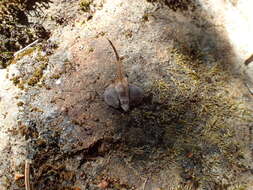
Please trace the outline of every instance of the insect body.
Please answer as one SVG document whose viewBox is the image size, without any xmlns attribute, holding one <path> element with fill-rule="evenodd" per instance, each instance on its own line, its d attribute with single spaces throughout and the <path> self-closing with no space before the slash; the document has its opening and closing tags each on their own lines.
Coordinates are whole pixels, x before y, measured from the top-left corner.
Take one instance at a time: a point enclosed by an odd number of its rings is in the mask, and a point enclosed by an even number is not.
<svg viewBox="0 0 253 190">
<path fill-rule="evenodd" d="M 112 43 L 109 39 L 107 39 L 112 47 L 116 56 L 117 73 L 117 77 L 114 83 L 108 86 L 105 91 L 104 94 L 104 99 L 107 104 L 115 108 L 119 108 L 121 107 L 124 111 L 128 111 L 130 107 L 130 105 L 134 105 L 138 104 L 142 101 L 144 93 L 143 90 L 135 85 L 131 84 L 128 83 L 127 77 L 124 76 L 122 69 L 122 63 L 116 50 L 116 49 Z"/>
</svg>

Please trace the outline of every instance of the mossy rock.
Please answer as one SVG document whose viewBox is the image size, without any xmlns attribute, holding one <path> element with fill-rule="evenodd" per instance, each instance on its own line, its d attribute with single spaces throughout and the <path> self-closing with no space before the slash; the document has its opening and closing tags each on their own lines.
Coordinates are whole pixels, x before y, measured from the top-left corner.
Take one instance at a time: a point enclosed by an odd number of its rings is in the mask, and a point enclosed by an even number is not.
<svg viewBox="0 0 253 190">
<path fill-rule="evenodd" d="M 51 1 L 47 0 L 2 0 L 0 3 L 0 31 L 1 35 L 0 58 L 0 68 L 6 68 L 10 64 L 10 60 L 13 58 L 13 54 L 17 51 L 23 48 L 37 39 L 46 39 L 49 37 L 49 33 L 44 29 L 42 25 L 37 26 L 33 27 L 28 23 L 28 19 L 27 14 L 29 14 L 29 11 L 34 11 L 36 12 L 38 8 L 42 6 L 46 6 Z"/>
</svg>

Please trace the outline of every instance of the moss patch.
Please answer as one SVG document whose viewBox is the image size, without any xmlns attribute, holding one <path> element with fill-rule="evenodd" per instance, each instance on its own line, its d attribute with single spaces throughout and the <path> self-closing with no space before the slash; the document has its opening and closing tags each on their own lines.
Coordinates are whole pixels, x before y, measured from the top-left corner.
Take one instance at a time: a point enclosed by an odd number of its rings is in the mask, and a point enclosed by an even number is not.
<svg viewBox="0 0 253 190">
<path fill-rule="evenodd" d="M 147 0 L 147 2 L 154 3 L 159 3 L 163 4 L 167 6 L 174 11 L 180 10 L 181 11 L 185 11 L 189 9 L 190 8 L 195 8 L 195 4 L 194 1 L 190 0 Z"/>
<path fill-rule="evenodd" d="M 94 0 L 80 0 L 79 4 L 82 11 L 83 11 L 87 12 L 90 8 L 90 6 L 93 1 Z"/>
<path fill-rule="evenodd" d="M 11 60 L 14 53 L 15 52 L 23 48 L 27 45 L 40 38 L 44 39 L 48 38 L 49 34 L 43 27 L 42 25 L 37 24 L 31 25 L 28 23 L 28 19 L 27 14 L 29 14 L 29 11 L 34 11 L 39 14 L 38 8 L 45 6 L 49 3 L 49 0 L 7 0 L 2 0 L 0 3 L 0 29 L 1 37 L 0 35 L 1 40 L 0 49 L 0 68 L 4 68 L 8 66 L 10 60 Z"/>
<path fill-rule="evenodd" d="M 27 82 L 28 85 L 33 86 L 37 84 L 39 82 L 43 75 L 43 70 L 46 68 L 47 64 L 41 64 L 35 71 L 32 76 L 32 77 L 29 78 Z"/>
<path fill-rule="evenodd" d="M 36 52 L 37 54 L 36 58 L 30 60 L 32 61 L 37 65 L 34 69 L 34 71 L 30 74 L 27 73 L 27 74 L 20 76 L 16 76 L 10 79 L 13 83 L 15 85 L 22 90 L 24 90 L 27 86 L 27 85 L 31 86 L 35 86 L 42 78 L 43 76 L 43 72 L 46 68 L 48 64 L 48 58 L 46 55 L 44 56 L 41 55 L 41 47 L 39 46 L 31 48 L 30 48 L 19 54 L 10 62 L 13 64 L 15 64 L 25 56 L 28 56 Z"/>
<path fill-rule="evenodd" d="M 227 188 L 237 187 L 236 180 L 240 172 L 247 171 L 250 166 L 243 161 L 246 154 L 243 139 L 238 140 L 237 136 L 238 132 L 238 128 L 237 124 L 243 125 L 253 120 L 251 116 L 253 115 L 253 111 L 246 108 L 243 103 L 233 98 L 230 93 L 233 87 L 229 84 L 233 79 L 232 75 L 223 63 L 218 62 L 207 65 L 201 60 L 202 55 L 194 56 L 183 54 L 181 50 L 174 49 L 170 52 L 171 56 L 171 63 L 167 64 L 166 75 L 160 80 L 155 81 L 150 91 L 154 98 L 151 105 L 145 105 L 132 111 L 128 119 L 129 125 L 126 134 L 126 141 L 129 147 L 135 147 L 139 149 L 144 145 L 147 152 L 156 152 L 152 161 L 157 160 L 157 166 L 169 170 L 171 163 L 176 163 L 181 169 L 181 176 L 183 180 L 190 181 L 196 187 L 203 187 L 204 190 L 210 182 L 217 188 L 224 183 Z M 133 150 L 126 149 L 134 154 L 133 159 L 135 163 L 139 160 Z M 225 179 L 221 184 L 220 179 Z M 144 162 L 151 162 L 148 159 Z M 239 184 L 240 188 L 244 184 Z M 160 149 L 158 152 L 157 145 Z"/>
<path fill-rule="evenodd" d="M 17 106 L 23 106 L 25 104 L 23 102 L 19 102 L 18 101 Z"/>
</svg>

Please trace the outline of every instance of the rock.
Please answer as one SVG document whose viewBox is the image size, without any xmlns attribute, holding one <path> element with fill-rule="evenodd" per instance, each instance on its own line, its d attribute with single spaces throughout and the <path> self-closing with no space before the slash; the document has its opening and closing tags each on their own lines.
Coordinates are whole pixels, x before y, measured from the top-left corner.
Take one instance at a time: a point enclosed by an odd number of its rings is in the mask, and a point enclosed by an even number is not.
<svg viewBox="0 0 253 190">
<path fill-rule="evenodd" d="M 249 64 L 248 64 L 245 69 L 245 74 L 246 82 L 245 80 L 246 84 L 246 85 L 251 94 L 253 95 L 253 62 Z"/>
<path fill-rule="evenodd" d="M 252 123 L 252 115 L 246 108 L 253 109 L 252 98 L 242 85 L 244 77 L 251 92 L 253 81 L 253 67 L 251 62 L 243 64 L 253 54 L 253 45 L 251 41 L 253 30 L 251 2 L 246 0 L 236 1 L 205 0 L 201 1 L 168 1 L 161 5 L 162 1 L 132 0 L 127 1 L 121 0 L 94 0 L 88 14 L 90 19 L 84 19 L 83 13 L 79 12 L 78 1 L 54 0 L 48 9 L 44 9 L 46 17 L 43 24 L 47 30 L 52 30 L 50 40 L 57 44 L 53 49 L 46 45 L 50 51 L 36 49 L 36 53 L 25 56 L 5 69 L 0 69 L 0 189 L 18 189 L 12 176 L 16 171 L 23 173 L 23 161 L 28 157 L 32 162 L 31 166 L 35 189 L 54 190 L 78 186 L 90 188 L 106 188 L 116 183 L 122 184 L 122 188 L 133 189 L 142 187 L 144 178 L 149 178 L 150 187 L 160 187 L 160 189 L 176 188 L 186 180 L 190 180 L 194 183 L 202 183 L 202 187 L 208 187 L 208 182 L 219 188 L 221 178 L 227 177 L 227 187 L 232 189 L 234 184 L 242 184 L 251 187 L 252 175 L 249 170 L 252 162 L 252 135 L 250 127 Z M 153 101 L 148 101 L 126 113 L 108 107 L 102 99 L 104 91 L 115 77 L 115 59 L 104 36 L 112 39 L 123 58 L 124 68 L 139 97 L 137 104 L 142 100 L 142 89 L 153 97 Z M 187 167 L 187 175 L 182 178 L 180 174 Z M 24 84 L 23 88 L 18 88 L 14 83 L 21 85 L 21 80 Z M 211 146 L 216 152 L 205 151 Z M 32 83 L 26 82 L 32 78 Z M 97 179 L 111 179 L 101 181 Z"/>
</svg>

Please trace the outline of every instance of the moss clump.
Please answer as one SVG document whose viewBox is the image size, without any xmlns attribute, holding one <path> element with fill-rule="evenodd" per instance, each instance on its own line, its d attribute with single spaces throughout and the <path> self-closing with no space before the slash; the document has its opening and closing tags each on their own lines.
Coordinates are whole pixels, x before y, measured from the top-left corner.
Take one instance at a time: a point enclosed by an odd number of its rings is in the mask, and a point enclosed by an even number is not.
<svg viewBox="0 0 253 190">
<path fill-rule="evenodd" d="M 54 74 L 49 78 L 54 79 L 59 79 L 60 78 L 60 74 Z"/>
<path fill-rule="evenodd" d="M 83 11 L 87 12 L 90 8 L 90 6 L 93 1 L 94 0 L 80 0 L 79 4 L 82 11 Z"/>
<path fill-rule="evenodd" d="M 13 84 L 19 88 L 19 89 L 24 90 L 24 84 L 22 79 L 21 76 L 16 76 L 10 79 L 13 83 Z"/>
<path fill-rule="evenodd" d="M 153 16 L 154 17 L 152 14 L 148 13 L 144 13 L 144 15 L 142 17 L 143 22 L 148 22 L 150 17 Z"/>
<path fill-rule="evenodd" d="M 7 64 L 8 60 L 10 60 L 13 56 L 13 52 L 0 52 L 0 70 L 2 68 L 6 68 L 8 64 L 8 62 Z M 1 45 L 2 47 L 2 44 Z"/>
<path fill-rule="evenodd" d="M 90 53 L 94 52 L 94 47 L 93 49 L 92 47 L 88 49 L 89 54 Z"/>
<path fill-rule="evenodd" d="M 189 9 L 189 7 L 194 8 L 194 4 L 192 0 L 147 0 L 147 2 L 154 3 L 159 3 L 164 4 L 174 11 L 181 10 L 181 11 L 185 11 Z"/>
<path fill-rule="evenodd" d="M 28 85 L 33 86 L 37 84 L 43 76 L 43 70 L 48 66 L 46 65 L 48 64 L 44 63 L 40 65 L 35 71 L 32 76 L 32 77 L 29 78 L 27 82 Z"/>
<path fill-rule="evenodd" d="M 36 49 L 37 51 L 37 47 L 31 47 L 33 48 L 29 48 L 22 52 L 17 55 L 15 55 L 17 56 L 13 58 L 12 61 L 9 62 L 12 64 L 16 64 L 16 62 L 25 56 L 32 54 Z"/>
<path fill-rule="evenodd" d="M 124 32 L 125 37 L 128 38 L 132 38 L 133 34 L 134 33 L 130 30 L 128 30 Z"/>
<path fill-rule="evenodd" d="M 43 76 L 43 70 L 45 70 L 47 66 L 48 61 L 48 57 L 46 56 L 42 56 L 41 53 L 41 47 L 39 46 L 35 47 L 33 47 L 26 50 L 17 55 L 10 63 L 13 64 L 15 64 L 21 59 L 25 56 L 26 56 L 30 55 L 36 51 L 37 51 L 38 55 L 36 57 L 34 61 L 35 61 L 40 65 L 38 66 L 37 66 L 35 70 L 32 74 L 31 76 L 26 75 L 20 76 L 16 76 L 10 79 L 13 83 L 13 84 L 19 88 L 19 89 L 24 90 L 26 85 L 33 86 L 37 84 L 41 79 Z"/>
<path fill-rule="evenodd" d="M 185 54 L 181 52 L 190 52 L 177 49 L 173 49 L 170 53 L 171 59 L 169 63 L 164 63 L 163 68 L 166 68 L 165 73 L 163 78 L 154 82 L 150 92 L 154 97 L 151 105 L 145 105 L 140 109 L 136 109 L 131 112 L 129 120 L 131 128 L 137 128 L 144 131 L 140 135 L 147 135 L 144 137 L 154 140 L 154 135 L 163 143 L 159 144 L 162 154 L 158 153 L 156 159 L 165 163 L 176 163 L 181 169 L 181 177 L 186 180 L 191 180 L 198 186 L 203 185 L 203 190 L 208 181 L 217 186 L 221 185 L 219 180 L 228 175 L 230 176 L 226 185 L 232 188 L 237 182 L 233 180 L 237 178 L 241 170 L 246 170 L 250 167 L 243 161 L 245 148 L 243 144 L 244 139 L 238 140 L 237 136 L 239 132 L 236 124 L 245 125 L 252 121 L 253 110 L 249 110 L 237 99 L 233 98 L 231 81 L 233 81 L 233 76 L 222 62 L 215 62 L 209 65 L 205 64 L 201 59 L 202 55 L 197 55 Z M 231 170 L 231 166 L 236 167 L 236 172 Z M 156 152 L 157 146 L 154 146 L 154 150 L 149 150 Z M 162 165 L 162 167 L 171 167 L 168 165 Z M 162 135 L 159 133 L 155 133 L 162 130 Z M 139 145 L 131 144 L 131 147 Z"/>
<path fill-rule="evenodd" d="M 17 76 L 12 78 L 9 80 L 13 81 L 14 86 L 15 85 L 18 85 L 20 82 L 20 76 Z"/>
<path fill-rule="evenodd" d="M 23 48 L 37 39 L 41 38 L 45 39 L 49 37 L 49 33 L 44 29 L 42 25 L 30 23 L 28 23 L 27 13 L 28 15 L 30 11 L 35 11 L 39 8 L 45 6 L 49 3 L 49 0 L 2 0 L 0 3 L 0 34 L 1 39 L 0 50 L 0 68 L 4 68 L 8 66 L 10 60 L 11 60 L 14 53 L 15 52 Z"/>
<path fill-rule="evenodd" d="M 23 106 L 25 104 L 23 102 L 19 102 L 18 101 L 17 106 Z"/>
<path fill-rule="evenodd" d="M 33 107 L 29 110 L 32 112 L 39 112 L 43 113 L 44 111 L 37 107 Z"/>
</svg>

